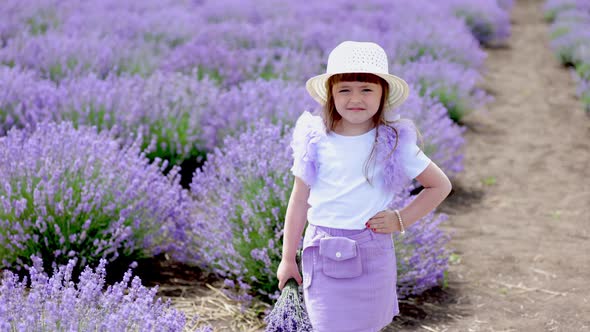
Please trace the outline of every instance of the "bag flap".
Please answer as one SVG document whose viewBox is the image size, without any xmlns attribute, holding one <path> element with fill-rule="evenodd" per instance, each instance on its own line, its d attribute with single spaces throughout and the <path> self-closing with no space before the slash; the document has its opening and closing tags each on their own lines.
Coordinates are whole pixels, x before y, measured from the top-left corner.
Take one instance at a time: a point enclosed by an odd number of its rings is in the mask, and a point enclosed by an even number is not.
<svg viewBox="0 0 590 332">
<path fill-rule="evenodd" d="M 320 239 L 319 250 L 319 255 L 329 258 L 333 260 L 340 261 L 352 258 L 357 255 L 357 244 L 354 240 L 344 237 L 329 237 Z"/>
</svg>

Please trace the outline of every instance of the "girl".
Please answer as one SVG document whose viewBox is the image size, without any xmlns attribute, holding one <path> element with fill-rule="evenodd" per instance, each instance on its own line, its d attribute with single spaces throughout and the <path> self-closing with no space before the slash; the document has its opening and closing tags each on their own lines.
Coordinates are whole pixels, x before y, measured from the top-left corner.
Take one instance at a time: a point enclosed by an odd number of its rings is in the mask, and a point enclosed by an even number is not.
<svg viewBox="0 0 590 332">
<path fill-rule="evenodd" d="M 297 121 L 292 140 L 294 163 L 292 169 L 295 179 L 286 214 L 282 258 L 277 271 L 281 291 L 289 277 L 303 285 L 304 301 L 315 332 L 370 332 L 377 331 L 389 324 L 399 311 L 396 290 L 397 274 L 392 232 L 401 232 L 439 205 L 451 191 L 451 184 L 446 175 L 416 145 L 416 130 L 412 122 L 393 115 L 393 108 L 403 103 L 408 96 L 409 88 L 405 81 L 388 73 L 388 62 L 386 52 L 376 43 L 346 41 L 337 46 L 329 55 L 326 73 L 307 80 L 306 87 L 311 96 L 323 106 L 321 116 L 314 116 L 305 111 Z M 409 205 L 399 210 L 388 210 L 394 194 L 410 182 L 414 177 L 424 188 Z M 310 221 L 304 236 L 301 258 L 303 277 L 299 273 L 295 258 L 297 249 L 306 221 Z"/>
</svg>

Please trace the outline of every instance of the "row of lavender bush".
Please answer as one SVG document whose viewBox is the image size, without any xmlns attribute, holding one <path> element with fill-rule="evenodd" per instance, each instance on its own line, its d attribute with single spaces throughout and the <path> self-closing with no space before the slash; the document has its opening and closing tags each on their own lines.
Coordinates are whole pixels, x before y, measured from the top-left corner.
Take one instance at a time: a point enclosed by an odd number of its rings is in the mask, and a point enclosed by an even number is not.
<svg viewBox="0 0 590 332">
<path fill-rule="evenodd" d="M 551 41 L 551 45 L 562 64 L 573 68 L 571 71 L 573 77 L 578 84 L 577 93 L 585 107 L 586 111 L 590 113 L 590 2 L 585 0 L 548 0 L 544 6 L 545 17 L 551 24 L 550 31 Z"/>
<path fill-rule="evenodd" d="M 108 131 L 97 132 L 96 128 L 81 127 L 76 130 L 70 122 L 54 123 L 39 123 L 35 131 L 10 130 L 7 136 L 0 138 L 0 253 L 2 268 L 13 268 L 18 274 L 5 270 L 0 286 L 0 331 L 182 331 L 188 324 L 185 314 L 155 299 L 157 288 L 145 289 L 137 277 L 132 280 L 130 272 L 126 273 L 122 281 L 105 289 L 106 262 L 115 260 L 122 256 L 128 260 L 151 256 L 165 252 L 182 261 L 184 250 L 182 243 L 170 240 L 185 238 L 186 225 L 195 221 L 190 218 L 191 201 L 187 192 L 180 188 L 176 168 L 165 177 L 161 171 L 166 162 L 157 161 L 150 163 L 141 151 L 138 143 L 124 146 Z M 27 271 L 31 279 L 18 280 Z M 44 271 L 53 271 L 50 278 Z M 91 272 L 90 267 L 99 265 Z"/>
<path fill-rule="evenodd" d="M 491 1 L 381 1 L 302 4 L 286 1 L 150 2 L 132 3 L 113 1 L 86 2 L 43 0 L 25 2 L 10 0 L 0 5 L 0 123 L 0 154 L 2 171 L 0 181 L 0 254 L 3 269 L 30 266 L 34 255 L 40 256 L 46 269 L 78 257 L 77 268 L 98 263 L 98 259 L 137 258 L 165 252 L 177 261 L 195 265 L 224 277 L 228 287 L 242 292 L 241 300 L 256 296 L 273 300 L 277 295 L 274 272 L 279 261 L 283 218 L 293 179 L 288 170 L 292 162 L 288 144 L 294 119 L 313 104 L 302 88 L 304 79 L 323 70 L 328 51 L 344 39 L 373 40 L 383 45 L 392 59 L 391 67 L 412 85 L 412 96 L 399 112 L 415 120 L 425 137 L 425 150 L 451 177 L 462 170 L 462 127 L 457 124 L 461 117 L 491 99 L 477 87 L 485 55 L 478 45 L 500 42 L 510 33 L 506 10 L 512 3 Z M 441 281 L 450 251 L 444 248 L 448 237 L 436 226 L 447 216 L 432 213 L 410 230 L 410 236 L 395 239 L 399 262 L 399 296 L 417 294 Z M 197 157 L 208 161 L 195 173 L 189 191 L 180 187 L 176 166 L 164 176 L 163 170 Z M 399 195 L 399 204 L 409 200 L 409 192 Z M 2 283 L 9 285 L 12 275 Z"/>
</svg>

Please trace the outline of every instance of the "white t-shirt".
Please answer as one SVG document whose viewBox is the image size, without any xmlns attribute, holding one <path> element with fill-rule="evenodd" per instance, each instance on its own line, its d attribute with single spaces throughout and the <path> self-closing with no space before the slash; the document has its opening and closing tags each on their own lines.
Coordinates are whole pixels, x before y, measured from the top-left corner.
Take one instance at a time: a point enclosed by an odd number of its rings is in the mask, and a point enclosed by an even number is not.
<svg viewBox="0 0 590 332">
<path fill-rule="evenodd" d="M 383 166 L 373 161 L 377 159 L 375 155 L 367 173 L 373 184 L 367 182 L 364 171 L 364 165 L 371 151 L 375 139 L 376 129 L 374 128 L 365 134 L 354 136 L 343 136 L 332 132 L 317 143 L 318 172 L 316 181 L 310 189 L 308 217 L 308 222 L 315 225 L 345 229 L 364 229 L 366 221 L 377 213 L 387 208 L 393 197 L 383 187 Z M 398 145 L 402 165 L 407 176 L 412 179 L 418 176 L 429 164 L 431 160 L 422 152 L 416 144 Z"/>
</svg>

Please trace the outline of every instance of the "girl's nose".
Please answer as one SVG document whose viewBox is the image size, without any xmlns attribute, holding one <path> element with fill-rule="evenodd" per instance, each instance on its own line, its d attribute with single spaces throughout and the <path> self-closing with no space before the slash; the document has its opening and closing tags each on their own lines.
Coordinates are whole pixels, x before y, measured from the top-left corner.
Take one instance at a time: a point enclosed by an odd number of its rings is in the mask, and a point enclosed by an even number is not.
<svg viewBox="0 0 590 332">
<path fill-rule="evenodd" d="M 354 92 L 351 93 L 350 100 L 351 102 L 360 101 L 362 100 L 362 96 L 361 93 L 352 91 Z"/>
</svg>

